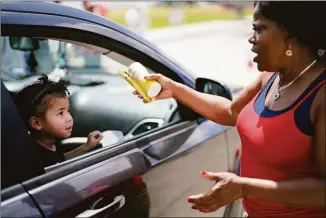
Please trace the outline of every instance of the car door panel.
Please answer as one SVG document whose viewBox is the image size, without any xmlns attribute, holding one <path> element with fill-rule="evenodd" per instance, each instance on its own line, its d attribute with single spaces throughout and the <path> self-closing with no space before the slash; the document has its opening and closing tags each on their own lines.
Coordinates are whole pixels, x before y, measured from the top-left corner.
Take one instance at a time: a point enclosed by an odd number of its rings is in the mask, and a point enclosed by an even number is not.
<svg viewBox="0 0 326 218">
<path fill-rule="evenodd" d="M 142 153 L 136 150 L 132 150 L 122 155 L 116 157 L 96 164 L 43 185 L 30 189 L 29 187 L 33 186 L 32 184 L 24 183 L 28 190 L 47 217 L 59 217 L 63 215 L 75 216 L 85 211 L 99 199 L 111 194 L 114 192 L 113 198 L 123 194 L 123 190 L 120 190 L 120 193 L 115 190 L 111 190 L 114 185 L 127 180 L 144 171 L 148 168 L 148 164 Z M 78 209 L 76 209 L 75 205 L 78 205 Z M 109 205 L 110 199 L 107 199 Z M 129 201 L 129 199 L 124 200 Z"/>
<path fill-rule="evenodd" d="M 141 148 L 147 156 L 153 166 L 165 159 L 171 157 L 188 150 L 193 147 L 198 145 L 203 142 L 208 140 L 213 137 L 222 133 L 227 130 L 227 127 L 218 124 L 211 121 L 206 120 L 198 125 L 197 121 L 186 121 L 176 125 L 166 130 L 161 133 L 158 132 L 148 136 L 149 144 Z"/>
<path fill-rule="evenodd" d="M 168 157 L 176 152 L 180 147 L 184 145 L 185 141 L 188 139 L 195 129 L 197 125 L 196 124 L 192 124 L 192 125 L 180 130 L 174 132 L 170 134 L 150 142 L 150 145 L 143 149 L 144 153 L 153 158 L 158 160 L 162 160 Z"/>
<path fill-rule="evenodd" d="M 198 192 L 206 190 L 211 187 L 211 183 L 204 181 L 199 174 L 200 170 L 224 171 L 228 171 L 228 150 L 225 140 L 225 130 L 228 128 L 210 121 L 204 121 L 199 124 L 195 121 L 186 123 L 189 125 L 180 130 L 171 132 L 158 140 L 150 141 L 148 145 L 140 148 L 151 162 L 152 168 L 141 174 L 148 190 L 150 201 L 150 217 L 183 216 L 199 216 L 199 214 L 190 209 L 190 207 L 186 202 L 187 197 Z M 213 213 L 215 217 L 217 214 L 223 216 L 225 208 L 221 208 L 217 213 Z"/>
<path fill-rule="evenodd" d="M 1 217 L 7 218 L 16 217 L 38 217 L 42 218 L 43 217 L 38 207 L 34 202 L 30 195 L 26 192 L 24 188 L 21 184 L 16 184 L 18 185 L 13 186 L 1 191 Z"/>
<path fill-rule="evenodd" d="M 226 127 L 220 125 L 209 121 L 205 121 L 193 128 L 193 132 L 176 152 L 168 158 L 161 161 L 156 159 L 150 158 L 152 164 L 156 166 L 147 171 L 142 174 L 143 179 L 146 183 L 151 204 L 150 213 L 150 217 L 155 217 L 180 216 L 187 217 L 203 215 L 196 212 L 186 203 L 187 196 L 208 190 L 213 184 L 204 180 L 200 175 L 200 170 L 217 171 L 228 171 L 228 149 L 225 140 L 225 133 Z M 209 214 L 204 216 L 216 216 L 220 217 L 224 215 L 224 207 L 215 213 Z M 178 135 L 173 134 L 174 139 L 178 137 Z M 210 127 L 208 132 L 206 128 Z"/>
<path fill-rule="evenodd" d="M 231 127 L 226 132 L 228 148 L 229 148 L 229 168 L 236 171 L 240 169 L 235 169 L 236 160 L 237 161 L 239 161 L 238 156 L 239 158 L 241 147 L 241 140 L 236 127 Z"/>
</svg>

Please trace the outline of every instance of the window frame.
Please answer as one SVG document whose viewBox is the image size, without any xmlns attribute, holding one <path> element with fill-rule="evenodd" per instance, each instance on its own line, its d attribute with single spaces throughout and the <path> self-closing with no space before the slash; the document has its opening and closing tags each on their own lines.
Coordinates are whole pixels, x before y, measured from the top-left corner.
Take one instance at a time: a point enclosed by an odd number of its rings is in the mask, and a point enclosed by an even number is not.
<svg viewBox="0 0 326 218">
<path fill-rule="evenodd" d="M 96 154 L 105 151 L 109 150 L 126 143 L 137 140 L 137 139 L 147 137 L 147 136 L 164 129 L 172 126 L 178 123 L 184 121 L 182 120 L 177 121 L 179 122 L 175 122 L 167 123 L 169 124 L 154 129 L 136 136 L 131 137 L 133 138 L 128 138 L 127 141 L 115 144 L 111 146 L 108 146 L 92 151 L 71 159 L 70 159 L 58 164 L 45 167 L 45 170 L 48 172 L 52 171 L 61 167 L 79 160 Z M 103 48 L 95 46 L 94 45 L 83 42 L 69 40 L 69 42 L 67 40 L 59 38 L 54 38 L 42 37 L 43 39 L 48 40 L 48 39 L 55 40 L 62 42 L 67 42 L 74 45 L 80 46 L 93 49 L 97 51 L 100 49 L 102 55 L 106 55 L 106 53 L 114 52 L 119 55 L 120 55 L 124 58 L 128 59 L 132 61 L 136 61 L 129 58 L 115 51 L 111 50 L 107 50 Z M 148 72 L 154 72 L 152 71 L 154 70 L 146 68 L 150 71 Z M 9 37 L 7 36 L 1 36 L 4 37 Z M 38 36 L 37 38 L 42 38 Z M 23 35 L 21 36 L 25 36 L 27 35 Z M 149 119 L 151 118 L 147 118 L 145 119 Z M 115 59 L 112 60 L 116 61 Z M 30 37 L 32 36 L 27 36 Z"/>
<path fill-rule="evenodd" d="M 189 86 L 193 86 L 194 84 L 189 83 L 174 72 L 169 69 L 169 67 L 160 62 L 158 59 L 165 58 L 158 53 L 156 53 L 156 59 L 142 51 L 125 43 L 127 42 L 140 43 L 134 39 L 125 35 L 120 41 L 116 40 L 122 34 L 119 32 L 111 29 L 106 35 L 102 35 L 97 32 L 93 32 L 85 30 L 75 29 L 71 27 L 55 26 L 29 25 L 6 24 L 2 24 L 2 36 L 14 36 L 37 37 L 52 39 L 70 40 L 70 41 L 79 43 L 93 42 L 89 44 L 110 50 L 112 50 L 128 58 L 135 59 L 144 64 L 147 68 L 155 70 L 155 68 L 161 69 L 161 73 L 176 81 L 183 83 Z M 191 110 L 181 106 L 178 104 L 179 113 L 188 113 L 191 115 L 185 116 L 191 119 L 184 119 L 179 123 L 174 123 L 157 129 L 142 136 L 133 138 L 132 140 L 107 149 L 99 149 L 96 153 L 96 151 L 88 153 L 70 160 L 65 161 L 62 165 L 56 167 L 56 165 L 48 172 L 45 174 L 31 179 L 26 182 L 32 186 L 35 186 L 35 184 L 39 184 L 39 180 L 44 184 L 55 179 L 105 160 L 105 159 L 114 157 L 127 151 L 148 143 L 153 140 L 161 138 L 162 135 L 171 134 L 184 128 L 195 125 L 197 116 L 193 115 Z M 64 19 L 68 19 L 77 20 L 73 18 L 64 17 Z M 43 16 L 55 16 L 53 15 L 40 15 Z M 115 38 L 111 36 L 116 35 Z M 140 46 L 147 46 L 143 44 Z M 109 28 L 105 28 L 107 31 Z M 72 32 L 74 34 L 68 34 Z"/>
</svg>

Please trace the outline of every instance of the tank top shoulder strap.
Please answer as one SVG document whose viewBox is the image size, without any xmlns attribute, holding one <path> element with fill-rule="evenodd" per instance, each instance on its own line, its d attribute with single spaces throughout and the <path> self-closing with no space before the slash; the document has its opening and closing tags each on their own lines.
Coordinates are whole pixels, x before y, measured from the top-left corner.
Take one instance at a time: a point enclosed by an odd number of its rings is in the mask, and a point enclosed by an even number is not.
<svg viewBox="0 0 326 218">
<path fill-rule="evenodd" d="M 254 102 L 255 106 L 256 107 L 260 108 L 264 108 L 265 103 L 265 99 L 267 94 L 271 87 L 274 81 L 278 75 L 280 73 L 275 72 L 269 79 L 268 81 L 262 89 L 258 93 Z"/>
<path fill-rule="evenodd" d="M 308 87 L 300 96 L 297 100 L 293 108 L 295 109 L 297 108 L 311 96 L 316 94 L 318 91 L 326 81 L 326 71 L 325 71 L 321 73 Z"/>
</svg>

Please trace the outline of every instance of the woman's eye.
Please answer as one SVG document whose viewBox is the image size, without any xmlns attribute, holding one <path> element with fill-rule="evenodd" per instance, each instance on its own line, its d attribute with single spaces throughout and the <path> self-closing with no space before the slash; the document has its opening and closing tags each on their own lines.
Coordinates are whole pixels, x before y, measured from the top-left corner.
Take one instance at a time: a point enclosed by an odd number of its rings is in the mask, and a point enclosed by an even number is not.
<svg viewBox="0 0 326 218">
<path fill-rule="evenodd" d="M 260 32 L 261 30 L 261 28 L 253 27 L 252 29 L 256 32 Z"/>
<path fill-rule="evenodd" d="M 263 27 L 259 26 L 253 26 L 253 28 L 252 28 L 255 32 L 256 33 L 261 33 L 261 32 L 263 29 Z"/>
</svg>

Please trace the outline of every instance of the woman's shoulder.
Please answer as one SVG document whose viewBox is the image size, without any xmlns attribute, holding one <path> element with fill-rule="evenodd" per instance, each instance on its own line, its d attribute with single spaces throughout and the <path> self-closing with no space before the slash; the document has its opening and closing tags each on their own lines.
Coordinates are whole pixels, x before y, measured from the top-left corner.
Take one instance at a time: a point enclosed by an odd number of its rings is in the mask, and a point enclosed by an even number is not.
<svg viewBox="0 0 326 218">
<path fill-rule="evenodd" d="M 260 90 L 262 90 L 274 74 L 275 73 L 265 72 L 259 72 L 259 73 L 254 81 L 244 88 L 244 92 L 243 90 L 244 96 L 248 95 L 252 97 L 257 94 Z"/>
<path fill-rule="evenodd" d="M 261 85 L 261 89 L 266 86 L 267 83 L 269 82 L 273 75 L 275 75 L 275 73 L 273 72 L 268 72 L 264 71 L 266 72 L 262 72 L 260 73 Z"/>
<path fill-rule="evenodd" d="M 315 98 L 314 99 L 312 104 L 312 108 L 315 108 L 316 110 L 320 110 L 324 112 L 325 112 L 326 98 L 326 83 L 324 82 L 321 86 L 317 93 Z"/>
</svg>

